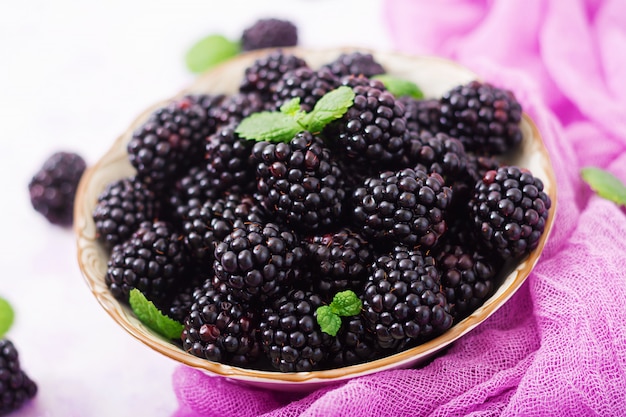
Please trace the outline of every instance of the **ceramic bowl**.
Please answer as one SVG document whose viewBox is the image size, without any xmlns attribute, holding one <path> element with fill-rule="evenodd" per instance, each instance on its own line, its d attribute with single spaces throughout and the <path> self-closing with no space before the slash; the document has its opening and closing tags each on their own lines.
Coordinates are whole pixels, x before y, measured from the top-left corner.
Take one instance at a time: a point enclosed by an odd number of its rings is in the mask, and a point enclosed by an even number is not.
<svg viewBox="0 0 626 417">
<path fill-rule="evenodd" d="M 77 241 L 78 262 L 87 284 L 96 299 L 107 313 L 128 333 L 149 347 L 178 362 L 206 372 L 258 387 L 285 390 L 310 390 L 325 385 L 386 370 L 411 367 L 424 362 L 478 326 L 511 298 L 524 282 L 539 259 L 553 224 L 556 202 L 556 181 L 550 159 L 539 132 L 531 119 L 525 113 L 522 122 L 523 144 L 518 156 L 511 162 L 529 169 L 544 182 L 546 192 L 553 202 L 544 233 L 537 248 L 507 275 L 495 293 L 483 305 L 443 334 L 423 344 L 396 354 L 366 363 L 331 370 L 291 373 L 247 369 L 213 362 L 194 356 L 154 332 L 139 322 L 129 307 L 117 301 L 110 293 L 105 283 L 107 256 L 103 247 L 97 242 L 94 223 L 91 215 L 99 195 L 108 183 L 134 173 L 126 155 L 126 145 L 135 129 L 141 125 L 155 109 L 164 105 L 168 99 L 145 110 L 112 145 L 99 161 L 87 169 L 80 183 L 76 198 L 74 227 Z M 430 56 L 410 56 L 388 52 L 366 51 L 372 53 L 391 75 L 414 81 L 421 87 L 426 97 L 438 97 L 448 89 L 477 78 L 476 74 L 454 62 Z M 268 51 L 257 51 L 241 55 L 199 76 L 189 87 L 171 98 L 177 98 L 189 93 L 236 93 L 245 68 Z M 291 52 L 303 58 L 314 68 L 331 61 L 341 53 L 353 50 L 349 48 L 338 48 L 318 50 L 295 48 Z"/>
</svg>

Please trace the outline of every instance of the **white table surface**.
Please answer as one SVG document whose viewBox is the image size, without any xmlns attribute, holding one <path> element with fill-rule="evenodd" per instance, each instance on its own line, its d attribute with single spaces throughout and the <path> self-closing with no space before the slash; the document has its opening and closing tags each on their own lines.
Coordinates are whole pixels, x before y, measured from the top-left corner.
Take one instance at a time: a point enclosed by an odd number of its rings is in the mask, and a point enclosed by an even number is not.
<svg viewBox="0 0 626 417">
<path fill-rule="evenodd" d="M 140 343 L 113 322 L 89 291 L 78 268 L 73 231 L 52 225 L 31 208 L 27 183 L 49 155 L 58 150 L 78 152 L 92 165 L 134 118 L 152 103 L 173 96 L 195 77 L 184 67 L 184 54 L 194 41 L 213 32 L 235 38 L 258 17 L 278 17 L 290 19 L 298 26 L 301 46 L 318 47 L 347 45 L 390 48 L 380 12 L 381 0 L 283 0 L 279 1 L 107 0 L 0 1 L 0 207 L 0 295 L 12 303 L 17 319 L 7 335 L 17 347 L 23 368 L 40 387 L 35 400 L 14 415 L 19 416 L 170 416 L 177 406 L 170 379 L 177 364 Z"/>
</svg>

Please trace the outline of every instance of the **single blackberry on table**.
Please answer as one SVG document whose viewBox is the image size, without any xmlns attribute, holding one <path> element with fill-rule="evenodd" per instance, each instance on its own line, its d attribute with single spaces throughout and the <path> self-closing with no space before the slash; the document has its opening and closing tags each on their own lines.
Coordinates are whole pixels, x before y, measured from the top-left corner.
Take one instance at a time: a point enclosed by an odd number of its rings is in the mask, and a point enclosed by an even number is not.
<svg viewBox="0 0 626 417">
<path fill-rule="evenodd" d="M 97 239 L 109 250 L 128 239 L 131 235 L 144 221 L 152 221 L 159 213 L 161 205 L 154 192 L 135 176 L 121 178 L 108 184 L 99 195 L 92 214 L 95 225 Z"/>
<path fill-rule="evenodd" d="M 9 340 L 5 338 L 0 340 L 0 415 L 7 415 L 21 408 L 29 400 L 36 396 L 38 389 L 37 384 L 29 377 L 21 367 L 19 359 L 19 354 L 14 344 Z"/>
<path fill-rule="evenodd" d="M 28 186 L 31 204 L 36 211 L 42 215 L 52 224 L 63 226 L 71 226 L 73 222 L 73 213 L 74 201 L 79 182 L 86 168 L 86 162 L 81 156 L 73 152 L 66 152 L 62 151 L 54 153 L 45 160 L 42 166 L 31 179 Z"/>
<path fill-rule="evenodd" d="M 254 363 L 260 355 L 260 349 L 257 336 L 258 328 L 258 313 L 247 304 L 235 299 L 231 296 L 217 291 L 207 282 L 203 287 L 197 289 L 193 294 L 193 302 L 188 315 L 184 322 L 184 327 L 181 337 L 184 350 L 196 356 L 216 362 L 241 366 L 248 366 Z"/>
<path fill-rule="evenodd" d="M 226 191 L 234 193 L 247 193 L 255 190 L 255 165 L 252 159 L 252 151 L 255 141 L 240 138 L 236 132 L 237 124 L 232 123 L 220 127 L 217 132 L 209 137 L 205 147 L 206 168 L 209 180 L 207 185 L 216 196 Z"/>
<path fill-rule="evenodd" d="M 445 294 L 440 291 L 440 277 L 433 257 L 425 255 L 419 250 L 410 249 L 404 246 L 396 246 L 389 253 L 379 256 L 372 265 L 369 278 L 364 287 L 363 298 L 363 315 L 366 325 L 375 335 L 380 346 L 385 349 L 403 349 L 427 340 L 443 332 L 452 326 L 453 320 Z"/>
<path fill-rule="evenodd" d="M 441 103 L 439 99 L 417 99 L 410 96 L 402 96 L 397 99 L 404 104 L 406 111 L 407 129 L 414 132 L 419 133 L 426 131 L 434 134 L 439 132 L 439 121 L 441 110 Z"/>
<path fill-rule="evenodd" d="M 494 155 L 503 154 L 518 147 L 522 140 L 522 133 L 520 127 L 522 108 L 512 92 L 481 81 L 472 81 L 466 84 L 455 87 L 443 94 L 441 98 L 440 130 L 460 140 L 464 145 L 466 150 L 486 155 Z"/>
<path fill-rule="evenodd" d="M 215 287 L 224 293 L 231 294 L 235 299 L 244 301 L 257 300 L 263 301 L 279 293 L 300 279 L 302 274 L 301 270 L 304 257 L 304 252 L 300 244 L 299 239 L 291 230 L 274 223 L 267 223 L 247 222 L 236 228 L 221 241 L 217 244 L 214 254 Z"/>
<path fill-rule="evenodd" d="M 428 173 L 422 169 L 405 168 L 399 171 L 385 171 L 377 177 L 368 178 L 361 187 L 356 188 L 353 193 L 353 223 L 356 228 L 360 228 L 365 237 L 384 242 L 396 242 L 428 248 L 434 247 L 446 229 L 445 215 L 453 194 L 451 188 L 445 185 L 444 179 L 437 173 Z"/>
<path fill-rule="evenodd" d="M 385 350 L 378 345 L 375 335 L 364 325 L 362 317 L 358 316 L 343 317 L 341 327 L 337 334 L 334 338 L 327 358 L 321 367 L 332 369 L 371 361 L 384 354 Z"/>
<path fill-rule="evenodd" d="M 240 84 L 239 89 L 240 92 L 255 92 L 261 95 L 262 100 L 267 101 L 271 101 L 275 86 L 286 72 L 301 67 L 309 66 L 303 59 L 292 54 L 283 52 L 283 50 L 278 49 L 254 61 L 250 66 L 245 69 L 243 79 Z"/>
<path fill-rule="evenodd" d="M 263 351 L 269 358 L 273 367 L 282 372 L 304 372 L 318 369 L 328 355 L 329 348 L 333 342 L 332 337 L 326 333 L 322 332 L 317 322 L 317 309 L 324 304 L 321 297 L 313 292 L 301 290 L 291 290 L 284 295 L 276 299 L 268 306 L 262 309 L 259 327 L 261 344 Z"/>
<path fill-rule="evenodd" d="M 137 170 L 137 176 L 155 191 L 160 191 L 172 184 L 192 166 L 197 165 L 203 158 L 204 153 L 205 139 L 214 132 L 215 126 L 211 123 L 206 111 L 193 96 L 188 96 L 175 100 L 156 110 L 149 116 L 148 120 L 135 130 L 127 146 L 127 151 L 130 163 Z"/>
<path fill-rule="evenodd" d="M 473 229 L 480 240 L 486 247 L 497 252 L 503 259 L 523 257 L 536 248 L 544 231 L 551 204 L 551 199 L 544 191 L 543 182 L 529 171 L 515 166 L 504 166 L 496 170 L 487 171 L 483 177 L 476 185 L 473 196 L 469 203 L 469 207 Z"/>
<path fill-rule="evenodd" d="M 315 71 L 308 67 L 300 67 L 285 73 L 275 86 L 272 99 L 275 104 L 275 110 L 279 109 L 285 103 L 295 98 L 300 98 L 300 109 L 306 112 L 310 112 L 321 97 L 330 91 L 336 88 L 340 85 L 339 78 L 327 70 L 323 69 Z"/>
<path fill-rule="evenodd" d="M 304 238 L 304 248 L 307 254 L 308 266 L 312 273 L 313 288 L 321 294 L 329 296 L 346 289 L 359 290 L 367 278 L 369 265 L 373 261 L 374 251 L 373 246 L 358 233 L 344 227 L 336 231 L 323 234 L 313 235 Z"/>
<path fill-rule="evenodd" d="M 182 229 L 182 233 L 187 250 L 192 260 L 198 264 L 213 267 L 215 245 L 233 231 L 237 222 L 264 222 L 265 216 L 261 208 L 251 196 L 230 193 L 221 198 L 208 199 L 201 205 L 193 206 L 185 215 Z"/>
<path fill-rule="evenodd" d="M 245 93 L 241 92 L 232 94 L 227 96 L 221 101 L 207 110 L 210 118 L 219 126 L 226 125 L 239 122 L 246 117 L 254 113 L 265 110 L 266 104 L 262 99 L 261 95 L 257 92 L 249 92 Z"/>
<path fill-rule="evenodd" d="M 342 213 L 345 191 L 343 187 L 342 173 L 335 161 L 331 157 L 331 153 L 321 137 L 314 135 L 307 131 L 300 132 L 288 143 L 255 142 L 252 153 L 257 165 L 257 191 L 255 195 L 270 215 L 275 215 L 278 220 L 285 223 L 298 230 L 308 231 L 333 225 Z"/>
<path fill-rule="evenodd" d="M 263 18 L 256 21 L 250 26 L 244 29 L 241 39 L 242 50 L 247 51 L 275 47 L 287 47 L 296 46 L 298 42 L 298 28 L 293 22 L 284 19 L 270 18 Z"/>
<path fill-rule="evenodd" d="M 332 140 L 339 155 L 354 161 L 353 165 L 366 164 L 373 166 L 390 166 L 398 163 L 401 159 L 408 139 L 406 127 L 405 109 L 403 104 L 394 97 L 391 93 L 369 85 L 356 85 L 353 89 L 355 95 L 353 104 L 342 117 L 326 126 L 325 131 L 326 136 Z"/>
<path fill-rule="evenodd" d="M 384 67 L 376 60 L 372 54 L 355 51 L 356 52 L 344 53 L 340 54 L 336 59 L 322 66 L 322 68 L 326 68 L 339 77 L 342 77 L 348 75 L 360 75 L 368 77 L 385 73 Z"/>
<path fill-rule="evenodd" d="M 171 287 L 186 279 L 185 270 L 188 261 L 181 235 L 172 229 L 170 225 L 162 221 L 143 222 L 129 239 L 113 247 L 107 263 L 105 282 L 114 297 L 122 301 L 127 301 L 131 289 L 136 288 L 158 306 L 165 300 Z"/>
</svg>

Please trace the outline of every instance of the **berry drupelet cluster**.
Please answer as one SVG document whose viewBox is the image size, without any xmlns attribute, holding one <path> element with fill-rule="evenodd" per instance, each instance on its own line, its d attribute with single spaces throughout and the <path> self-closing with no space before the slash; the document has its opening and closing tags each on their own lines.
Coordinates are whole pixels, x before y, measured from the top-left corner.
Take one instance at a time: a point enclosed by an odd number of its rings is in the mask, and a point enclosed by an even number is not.
<svg viewBox="0 0 626 417">
<path fill-rule="evenodd" d="M 179 343 L 185 351 L 208 360 L 251 368 L 293 372 L 335 368 L 369 361 L 407 349 L 440 335 L 479 307 L 494 293 L 506 272 L 504 265 L 530 254 L 542 237 L 551 204 L 541 182 L 530 171 L 500 162 L 499 156 L 516 152 L 521 140 L 521 107 L 510 92 L 476 81 L 452 89 L 441 97 L 419 98 L 393 94 L 377 76 L 387 71 L 370 53 L 344 53 L 333 61 L 316 68 L 286 50 L 274 49 L 246 67 L 237 91 L 229 95 L 188 95 L 155 110 L 130 138 L 127 155 L 137 174 L 114 182 L 102 192 L 93 215 L 99 239 L 110 255 L 105 281 L 114 295 L 124 303 L 133 287 L 140 290 L 163 311 L 184 325 Z M 325 98 L 341 88 L 352 97 L 340 114 L 321 125 L 310 122 L 319 104 L 330 114 Z M 361 306 L 333 319 L 337 327 L 332 332 L 324 327 L 320 311 L 348 294 Z M 269 113 L 284 124 L 266 127 L 272 134 L 252 138 L 240 128 L 252 116 Z M 286 121 L 290 117 L 300 121 L 293 134 Z"/>
</svg>

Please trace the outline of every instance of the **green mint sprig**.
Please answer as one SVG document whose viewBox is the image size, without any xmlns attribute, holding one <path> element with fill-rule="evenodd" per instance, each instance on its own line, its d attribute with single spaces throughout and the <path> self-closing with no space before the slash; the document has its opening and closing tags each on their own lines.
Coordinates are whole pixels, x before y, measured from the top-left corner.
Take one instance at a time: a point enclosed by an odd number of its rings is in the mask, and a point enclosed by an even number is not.
<svg viewBox="0 0 626 417">
<path fill-rule="evenodd" d="M 185 55 L 185 62 L 187 67 L 191 72 L 198 73 L 205 71 L 216 65 L 229 59 L 237 55 L 241 52 L 241 46 L 240 42 L 233 41 L 220 34 L 212 34 L 201 39 L 192 45 Z"/>
<path fill-rule="evenodd" d="M 626 206 L 626 185 L 608 171 L 594 167 L 586 167 L 581 170 L 582 179 L 601 197 L 612 201 L 621 206 Z"/>
<path fill-rule="evenodd" d="M 133 311 L 139 320 L 151 329 L 163 336 L 169 339 L 179 339 L 183 330 L 183 325 L 177 321 L 165 315 L 137 289 L 133 288 L 129 294 L 129 303 Z"/>
<path fill-rule="evenodd" d="M 14 311 L 12 307 L 9 302 L 5 299 L 0 297 L 0 339 L 4 337 L 4 336 L 8 331 L 11 327 L 14 321 Z"/>
<path fill-rule="evenodd" d="M 424 94 L 417 84 L 409 80 L 400 78 L 387 74 L 380 74 L 372 77 L 374 79 L 381 81 L 388 91 L 396 97 L 408 96 L 419 100 L 424 98 Z"/>
<path fill-rule="evenodd" d="M 308 131 L 315 134 L 321 132 L 326 125 L 334 120 L 341 118 L 353 104 L 355 95 L 352 89 L 346 86 L 341 86 L 327 93 L 320 98 L 312 110 L 308 113 L 300 110 L 300 98 L 295 98 L 282 105 L 279 111 L 271 112 L 261 112 L 255 113 L 243 119 L 237 128 L 236 133 L 241 137 L 249 140 L 277 142 L 288 142 L 298 133 L 302 131 Z"/>
<path fill-rule="evenodd" d="M 354 292 L 350 290 L 347 290 L 337 293 L 334 297 L 332 302 L 327 306 L 321 306 L 316 311 L 317 317 L 317 321 L 322 331 L 335 337 L 341 326 L 341 317 L 347 317 L 359 314 L 362 307 L 362 302 Z"/>
</svg>

